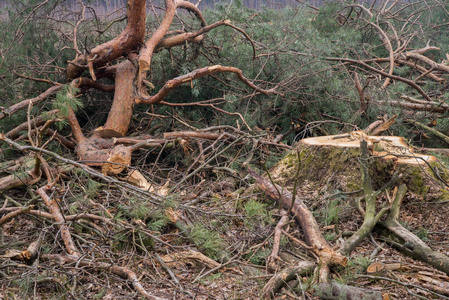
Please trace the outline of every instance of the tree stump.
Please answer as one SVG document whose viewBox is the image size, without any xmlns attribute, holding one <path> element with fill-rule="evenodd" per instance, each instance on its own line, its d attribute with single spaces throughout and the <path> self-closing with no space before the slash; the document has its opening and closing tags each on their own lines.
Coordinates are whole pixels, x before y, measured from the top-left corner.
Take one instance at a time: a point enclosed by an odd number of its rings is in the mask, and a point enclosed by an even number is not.
<svg viewBox="0 0 449 300">
<path fill-rule="evenodd" d="M 408 145 L 404 138 L 391 136 L 368 136 L 359 130 L 348 134 L 330 136 L 307 138 L 300 141 L 295 148 L 270 170 L 270 174 L 274 182 L 292 191 L 295 181 L 298 181 L 298 191 L 305 185 L 318 189 L 326 185 L 332 185 L 334 189 L 344 192 L 352 192 L 362 189 L 360 166 L 360 140 L 367 140 L 370 153 L 370 171 L 373 187 L 378 188 L 387 183 L 395 172 L 402 173 L 402 178 L 398 184 L 402 183 L 406 184 L 410 192 L 420 199 L 428 201 L 443 201 L 449 199 L 448 189 L 444 182 L 449 179 L 449 170 L 437 160 L 435 156 L 415 153 Z M 298 165 L 301 171 L 296 176 Z"/>
</svg>

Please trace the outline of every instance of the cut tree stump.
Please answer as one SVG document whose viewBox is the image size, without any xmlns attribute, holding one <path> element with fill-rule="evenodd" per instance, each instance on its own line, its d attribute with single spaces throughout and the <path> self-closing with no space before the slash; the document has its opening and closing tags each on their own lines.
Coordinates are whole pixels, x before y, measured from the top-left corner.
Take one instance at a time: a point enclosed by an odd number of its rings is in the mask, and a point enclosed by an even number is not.
<svg viewBox="0 0 449 300">
<path fill-rule="evenodd" d="M 449 200 L 448 188 L 443 181 L 449 181 L 449 170 L 439 162 L 435 156 L 415 153 L 408 145 L 404 138 L 392 136 L 368 136 L 360 130 L 346 134 L 302 139 L 293 150 L 288 154 L 274 167 L 269 171 L 274 182 L 292 192 L 295 181 L 298 181 L 298 190 L 301 191 L 301 186 L 307 185 L 313 188 L 318 188 L 328 185 L 332 185 L 334 189 L 344 192 L 352 192 L 362 189 L 360 166 L 360 141 L 364 139 L 368 142 L 368 147 L 370 151 L 370 173 L 374 188 L 379 188 L 387 183 L 396 171 L 403 175 L 398 184 L 405 183 L 411 193 L 419 198 L 429 201 L 440 201 Z M 299 159 L 301 169 L 297 177 L 296 175 Z"/>
</svg>

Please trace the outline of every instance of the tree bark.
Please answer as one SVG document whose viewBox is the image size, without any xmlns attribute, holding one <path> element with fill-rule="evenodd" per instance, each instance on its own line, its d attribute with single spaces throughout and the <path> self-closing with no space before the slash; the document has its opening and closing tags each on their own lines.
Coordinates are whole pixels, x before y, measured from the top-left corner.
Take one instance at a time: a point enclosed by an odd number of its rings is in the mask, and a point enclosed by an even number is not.
<svg viewBox="0 0 449 300">
<path fill-rule="evenodd" d="M 89 68 L 92 77 L 95 81 L 96 79 L 93 69 L 115 60 L 122 56 L 126 55 L 133 50 L 135 50 L 143 43 L 145 34 L 146 10 L 146 0 L 127 0 L 127 25 L 120 35 L 110 41 L 100 45 L 91 50 L 89 54 L 77 57 L 74 61 L 70 62 L 67 68 L 67 77 L 70 79 L 78 78 L 83 70 Z"/>
<path fill-rule="evenodd" d="M 133 88 L 133 81 L 135 72 L 135 68 L 130 61 L 125 61 L 118 66 L 115 78 L 115 92 L 112 106 L 109 112 L 107 120 L 104 126 L 97 129 L 96 132 L 105 138 L 118 137 L 122 137 L 126 135 L 132 116 L 134 103 Z"/>
</svg>

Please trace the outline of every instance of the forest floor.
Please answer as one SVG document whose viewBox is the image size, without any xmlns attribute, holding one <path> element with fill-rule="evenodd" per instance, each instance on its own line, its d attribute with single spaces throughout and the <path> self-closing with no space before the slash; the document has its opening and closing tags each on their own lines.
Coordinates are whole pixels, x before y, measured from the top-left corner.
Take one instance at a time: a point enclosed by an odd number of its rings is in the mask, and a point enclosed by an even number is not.
<svg viewBox="0 0 449 300">
<path fill-rule="evenodd" d="M 77 262 L 64 264 L 51 260 L 38 259 L 28 263 L 10 259 L 8 253 L 25 250 L 33 241 L 40 241 L 39 257 L 48 254 L 66 254 L 58 226 L 53 221 L 34 215 L 22 214 L 2 226 L 0 252 L 3 256 L 0 266 L 0 299 L 139 299 L 139 294 L 131 287 L 131 282 L 105 269 L 95 269 L 95 263 L 105 262 L 132 270 L 149 293 L 164 299 L 260 299 L 263 287 L 276 272 L 306 259 L 315 261 L 313 255 L 288 236 L 282 236 L 279 257 L 274 268 L 265 266 L 272 250 L 274 229 L 280 217 L 279 209 L 252 185 L 248 178 L 220 176 L 213 181 L 203 181 L 179 193 L 176 205 L 167 204 L 177 208 L 182 219 L 187 219 L 192 228 L 186 229 L 161 217 L 161 210 L 150 203 L 145 203 L 128 192 L 88 178 L 73 170 L 62 187 L 53 191 L 65 215 L 88 213 L 108 218 L 113 221 L 107 225 L 97 220 L 82 219 L 68 222 L 75 243 L 85 259 L 92 261 L 91 265 L 80 266 Z M 428 285 L 448 284 L 449 276 L 425 264 L 405 256 L 385 243 L 375 229 L 371 237 L 364 240 L 352 253 L 347 267 L 332 270 L 332 279 L 344 284 L 381 291 L 392 299 L 439 299 L 442 295 L 431 292 Z M 303 181 L 298 187 L 298 196 L 313 211 L 325 238 L 336 249 L 349 233 L 356 231 L 364 219 L 351 204 L 351 195 L 336 191 L 329 182 L 318 187 Z M 408 192 L 403 202 L 400 217 L 401 223 L 427 243 L 433 249 L 449 255 L 449 202 L 429 202 Z M 314 275 L 292 282 L 276 294 L 275 299 L 319 299 L 299 289 L 310 286 Z M 20 188 L 4 192 L 4 198 L 22 206 L 33 204 L 38 208 L 40 199 L 34 195 L 30 200 L 31 189 Z M 283 229 L 296 239 L 304 240 L 302 231 L 297 223 L 293 220 Z M 366 270 L 375 263 L 384 269 L 374 273 Z"/>
</svg>

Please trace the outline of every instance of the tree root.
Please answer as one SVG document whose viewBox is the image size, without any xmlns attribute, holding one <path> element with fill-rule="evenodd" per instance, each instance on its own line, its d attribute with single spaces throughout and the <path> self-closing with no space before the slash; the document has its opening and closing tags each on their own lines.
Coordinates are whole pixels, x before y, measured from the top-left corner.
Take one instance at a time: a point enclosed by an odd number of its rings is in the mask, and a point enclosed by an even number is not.
<svg viewBox="0 0 449 300">
<path fill-rule="evenodd" d="M 316 263 L 309 261 L 305 261 L 298 263 L 295 267 L 291 267 L 283 270 L 272 277 L 265 285 L 262 291 L 262 295 L 261 295 L 264 299 L 268 299 L 272 297 L 275 293 L 289 281 L 297 278 L 297 276 L 303 276 L 312 273 L 317 266 Z"/>
<path fill-rule="evenodd" d="M 385 221 L 378 223 L 387 229 L 404 242 L 403 244 L 396 243 L 392 244 L 401 252 L 411 257 L 427 263 L 434 267 L 434 268 L 442 271 L 449 275 L 449 257 L 437 251 L 433 250 L 418 237 L 403 227 L 398 221 L 399 211 L 402 200 L 407 190 L 406 185 L 401 185 L 394 200 L 390 211 Z"/>
<path fill-rule="evenodd" d="M 280 243 L 282 232 L 282 228 L 286 225 L 288 224 L 289 218 L 286 211 L 282 209 L 281 214 L 281 218 L 275 228 L 273 246 L 272 252 L 268 257 L 266 261 L 266 266 L 274 269 L 275 267 L 275 261 L 280 259 L 279 255 L 278 257 L 280 247 Z"/>
</svg>

